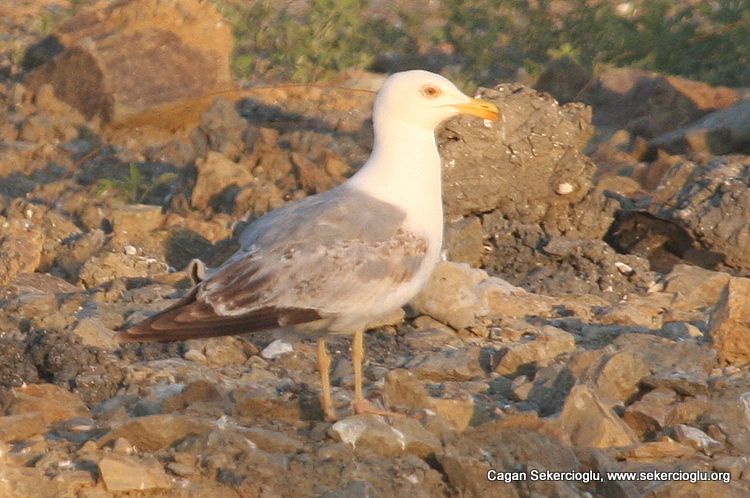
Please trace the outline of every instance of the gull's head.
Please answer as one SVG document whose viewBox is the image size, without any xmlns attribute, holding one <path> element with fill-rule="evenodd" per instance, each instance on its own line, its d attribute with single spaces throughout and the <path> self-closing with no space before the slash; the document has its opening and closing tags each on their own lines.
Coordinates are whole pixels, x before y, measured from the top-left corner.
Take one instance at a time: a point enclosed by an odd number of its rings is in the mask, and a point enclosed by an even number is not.
<svg viewBox="0 0 750 498">
<path fill-rule="evenodd" d="M 413 70 L 393 74 L 386 80 L 375 101 L 373 115 L 374 124 L 401 122 L 432 130 L 445 120 L 460 114 L 465 114 L 496 121 L 500 114 L 498 108 L 492 103 L 468 97 L 447 79 L 437 74 L 421 70 Z"/>
</svg>

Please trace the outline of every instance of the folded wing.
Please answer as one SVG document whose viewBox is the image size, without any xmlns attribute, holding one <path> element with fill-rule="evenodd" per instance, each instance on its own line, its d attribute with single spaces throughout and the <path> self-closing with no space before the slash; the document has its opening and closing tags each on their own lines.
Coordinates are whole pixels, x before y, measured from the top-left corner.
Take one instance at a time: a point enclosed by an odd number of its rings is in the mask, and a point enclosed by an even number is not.
<svg viewBox="0 0 750 498">
<path fill-rule="evenodd" d="M 399 285 L 407 285 L 422 267 L 427 251 L 427 241 L 403 228 L 403 213 L 382 213 L 388 206 L 369 206 L 360 199 L 324 194 L 280 210 L 248 227 L 251 236 L 244 238 L 244 247 L 214 273 L 194 287 L 189 294 L 169 308 L 126 330 L 121 337 L 126 341 L 168 341 L 244 333 L 301 325 L 322 329 L 347 317 L 354 320 L 376 314 Z M 346 212 L 349 202 L 368 210 L 358 217 Z M 378 231 L 367 228 L 377 221 Z"/>
</svg>

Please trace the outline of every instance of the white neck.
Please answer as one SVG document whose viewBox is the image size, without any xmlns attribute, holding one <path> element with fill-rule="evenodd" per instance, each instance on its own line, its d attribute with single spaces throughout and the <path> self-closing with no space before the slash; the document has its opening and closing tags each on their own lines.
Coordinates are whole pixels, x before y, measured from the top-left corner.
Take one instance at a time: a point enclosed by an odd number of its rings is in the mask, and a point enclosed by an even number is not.
<svg viewBox="0 0 750 498">
<path fill-rule="evenodd" d="M 375 124 L 375 142 L 370 158 L 349 181 L 349 185 L 383 201 L 397 205 L 407 212 L 407 223 L 411 229 L 426 232 L 434 238 L 438 236 L 442 239 L 442 209 L 441 164 L 433 130 L 408 123 L 377 120 Z"/>
</svg>

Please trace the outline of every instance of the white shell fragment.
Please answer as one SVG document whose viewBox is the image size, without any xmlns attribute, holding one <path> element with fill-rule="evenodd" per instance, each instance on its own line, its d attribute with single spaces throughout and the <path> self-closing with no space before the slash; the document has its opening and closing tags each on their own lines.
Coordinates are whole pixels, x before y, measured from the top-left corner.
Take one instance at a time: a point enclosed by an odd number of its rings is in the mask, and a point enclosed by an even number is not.
<svg viewBox="0 0 750 498">
<path fill-rule="evenodd" d="M 289 353 L 293 351 L 292 345 L 285 341 L 281 339 L 277 339 L 272 342 L 265 348 L 261 351 L 260 355 L 265 359 L 269 360 L 274 359 L 283 354 Z"/>
<path fill-rule="evenodd" d="M 625 263 L 619 261 L 614 263 L 614 264 L 620 273 L 624 275 L 630 275 L 634 273 L 634 271 L 632 267 Z"/>
<path fill-rule="evenodd" d="M 568 182 L 565 182 L 558 184 L 555 189 L 555 192 L 560 195 L 566 195 L 571 193 L 575 190 L 574 185 Z"/>
</svg>

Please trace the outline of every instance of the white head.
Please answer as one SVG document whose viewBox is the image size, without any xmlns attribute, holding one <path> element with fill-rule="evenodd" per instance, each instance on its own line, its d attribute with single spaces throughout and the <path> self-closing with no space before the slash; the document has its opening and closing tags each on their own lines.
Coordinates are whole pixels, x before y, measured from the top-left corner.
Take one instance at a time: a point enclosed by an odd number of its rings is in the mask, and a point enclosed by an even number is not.
<svg viewBox="0 0 750 498">
<path fill-rule="evenodd" d="M 373 116 L 373 121 L 376 128 L 380 125 L 388 126 L 386 122 L 393 120 L 432 130 L 445 120 L 462 113 L 497 121 L 499 114 L 497 107 L 491 103 L 468 97 L 447 79 L 437 74 L 421 70 L 413 70 L 393 74 L 386 80 L 375 101 Z"/>
</svg>

